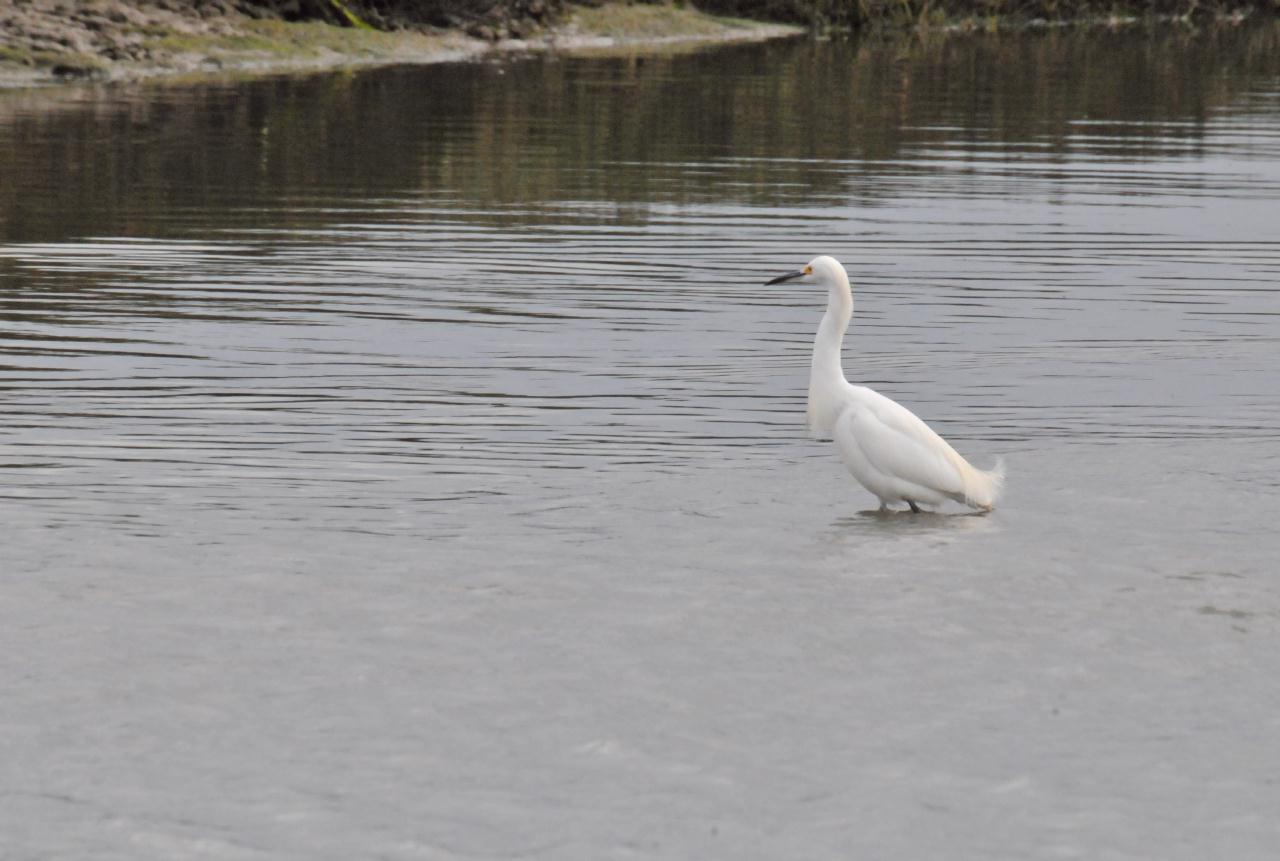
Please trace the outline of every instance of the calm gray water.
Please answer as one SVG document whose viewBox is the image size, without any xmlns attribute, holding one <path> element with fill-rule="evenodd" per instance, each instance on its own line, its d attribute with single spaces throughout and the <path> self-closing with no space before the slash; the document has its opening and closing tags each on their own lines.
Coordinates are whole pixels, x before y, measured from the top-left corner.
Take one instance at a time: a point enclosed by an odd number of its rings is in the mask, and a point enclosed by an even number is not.
<svg viewBox="0 0 1280 861">
<path fill-rule="evenodd" d="M 7 859 L 747 859 L 1272 859 L 1280 833 L 1280 27 L 1059 33 L 887 44 L 792 41 L 670 57 L 556 58 L 195 85 L 123 86 L 0 93 L 0 855 Z M 824 297 L 761 283 L 821 252 L 844 259 L 855 282 L 856 320 L 846 347 L 846 372 L 912 407 L 979 465 L 1007 459 L 1008 496 L 993 516 L 878 516 L 827 445 L 805 437 L 807 356 Z"/>
</svg>

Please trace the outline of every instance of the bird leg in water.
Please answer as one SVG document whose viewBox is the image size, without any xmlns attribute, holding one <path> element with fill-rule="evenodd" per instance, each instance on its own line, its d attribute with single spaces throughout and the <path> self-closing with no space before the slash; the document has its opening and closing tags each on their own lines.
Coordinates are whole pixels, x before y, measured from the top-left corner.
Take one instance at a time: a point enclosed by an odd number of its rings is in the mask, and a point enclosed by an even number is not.
<svg viewBox="0 0 1280 861">
<path fill-rule="evenodd" d="M 921 513 L 921 510 L 914 501 L 910 500 L 906 500 L 909 506 L 911 511 L 916 514 Z"/>
</svg>

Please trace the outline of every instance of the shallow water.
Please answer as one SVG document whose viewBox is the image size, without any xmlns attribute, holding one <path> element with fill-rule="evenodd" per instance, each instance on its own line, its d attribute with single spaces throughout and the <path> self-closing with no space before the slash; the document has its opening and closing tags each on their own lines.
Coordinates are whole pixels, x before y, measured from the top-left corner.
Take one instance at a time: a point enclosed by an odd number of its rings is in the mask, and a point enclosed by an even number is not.
<svg viewBox="0 0 1280 861">
<path fill-rule="evenodd" d="M 670 57 L 556 58 L 195 85 L 126 86 L 0 94 L 0 534 L 3 550 L 0 848 L 12 858 L 780 858 L 1272 858 L 1280 836 L 1280 537 L 1280 289 L 1280 30 L 1252 27 L 1209 32 L 1048 33 L 903 44 L 789 41 Z M 824 297 L 762 282 L 822 252 L 844 259 L 856 285 L 846 373 L 910 405 L 979 465 L 1006 458 L 1008 496 L 991 517 L 882 514 L 802 425 L 808 353 Z"/>
</svg>

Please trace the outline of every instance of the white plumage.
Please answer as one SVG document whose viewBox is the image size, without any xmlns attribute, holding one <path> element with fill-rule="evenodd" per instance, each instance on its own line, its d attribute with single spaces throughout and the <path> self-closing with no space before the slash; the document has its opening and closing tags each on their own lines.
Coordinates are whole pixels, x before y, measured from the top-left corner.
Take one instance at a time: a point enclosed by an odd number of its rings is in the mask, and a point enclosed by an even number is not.
<svg viewBox="0 0 1280 861">
<path fill-rule="evenodd" d="M 770 280 L 769 284 L 798 280 L 827 287 L 829 301 L 815 340 L 808 398 L 808 423 L 815 436 L 833 439 L 848 470 L 861 484 L 880 499 L 882 509 L 893 503 L 906 503 L 916 512 L 920 505 L 939 506 L 949 499 L 987 512 L 993 509 L 1003 483 L 1003 467 L 987 471 L 976 469 L 910 410 L 869 388 L 850 384 L 844 376 L 841 361 L 842 340 L 852 316 L 852 295 L 847 274 L 841 263 L 828 256 L 817 257 L 801 270 Z"/>
</svg>

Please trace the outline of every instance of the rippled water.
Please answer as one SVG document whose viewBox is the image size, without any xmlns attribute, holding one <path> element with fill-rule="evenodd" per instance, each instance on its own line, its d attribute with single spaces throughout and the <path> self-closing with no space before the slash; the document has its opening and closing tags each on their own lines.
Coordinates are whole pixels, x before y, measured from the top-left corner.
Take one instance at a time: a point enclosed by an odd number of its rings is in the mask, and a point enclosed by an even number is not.
<svg viewBox="0 0 1280 861">
<path fill-rule="evenodd" d="M 1280 373 L 1280 30 L 1259 26 L 1209 31 L 1072 32 L 883 43 L 786 41 L 671 57 L 553 58 L 237 82 L 0 93 L 0 621 L 4 651 L 0 839 L 6 857 L 249 858 L 644 857 L 1269 858 L 1280 841 L 1280 579 Z M 882 516 L 803 424 L 808 353 L 824 297 L 762 283 L 821 252 L 847 262 L 857 297 L 845 371 L 912 407 L 979 465 L 1006 457 L 1007 501 L 992 517 Z"/>
</svg>

